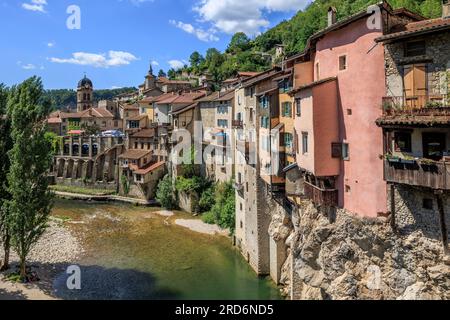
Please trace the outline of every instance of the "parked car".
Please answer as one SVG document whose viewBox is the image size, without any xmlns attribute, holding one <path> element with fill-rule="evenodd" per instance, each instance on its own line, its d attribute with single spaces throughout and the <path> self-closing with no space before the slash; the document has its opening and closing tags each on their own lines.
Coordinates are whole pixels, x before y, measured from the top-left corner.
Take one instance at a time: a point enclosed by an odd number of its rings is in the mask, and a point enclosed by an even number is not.
<svg viewBox="0 0 450 320">
<path fill-rule="evenodd" d="M 101 136 L 106 137 L 123 137 L 126 135 L 119 130 L 110 130 L 102 132 Z"/>
</svg>

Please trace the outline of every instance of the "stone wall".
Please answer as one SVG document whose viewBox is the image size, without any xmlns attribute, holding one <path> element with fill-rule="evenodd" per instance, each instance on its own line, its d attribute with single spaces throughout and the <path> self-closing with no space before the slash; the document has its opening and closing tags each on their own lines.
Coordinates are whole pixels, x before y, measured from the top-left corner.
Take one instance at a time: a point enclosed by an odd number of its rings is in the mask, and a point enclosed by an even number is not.
<svg viewBox="0 0 450 320">
<path fill-rule="evenodd" d="M 288 285 L 284 292 L 291 294 L 291 298 L 300 299 L 330 299 L 334 300 L 365 299 L 450 299 L 450 259 L 444 253 L 441 241 L 429 238 L 423 232 L 414 232 L 407 234 L 393 233 L 388 218 L 362 219 L 349 215 L 343 210 L 324 212 L 316 208 L 309 202 L 304 202 L 294 216 L 294 231 L 288 239 L 291 243 L 291 256 L 283 268 L 282 278 Z"/>
<path fill-rule="evenodd" d="M 416 188 L 408 186 L 395 185 L 395 224 L 399 233 L 404 236 L 408 236 L 413 234 L 442 243 L 443 238 L 440 214 L 438 208 L 437 197 L 433 191 L 421 188 Z M 441 194 L 444 206 L 444 211 L 447 233 L 447 240 L 450 236 L 450 194 Z M 429 202 L 430 209 L 424 208 L 424 202 Z M 391 204 L 388 204 L 392 213 Z M 390 200 L 390 191 L 389 198 Z"/>
<path fill-rule="evenodd" d="M 397 42 L 385 45 L 385 49 L 387 92 L 387 96 L 403 96 L 403 66 L 407 64 L 422 63 L 427 63 L 427 70 L 429 93 L 434 94 L 448 94 L 450 90 L 448 80 L 445 87 L 443 78 L 450 69 L 450 32 L 446 32 L 431 36 L 426 37 L 426 56 L 405 57 L 404 52 L 404 42 Z"/>
</svg>

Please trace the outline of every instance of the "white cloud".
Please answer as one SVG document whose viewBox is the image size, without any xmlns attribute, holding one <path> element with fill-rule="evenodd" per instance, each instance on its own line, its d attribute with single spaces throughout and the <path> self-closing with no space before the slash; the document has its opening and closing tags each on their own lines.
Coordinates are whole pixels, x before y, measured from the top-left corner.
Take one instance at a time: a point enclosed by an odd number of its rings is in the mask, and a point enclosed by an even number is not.
<svg viewBox="0 0 450 320">
<path fill-rule="evenodd" d="M 81 52 L 76 52 L 72 54 L 72 58 L 49 58 L 48 60 L 54 63 L 61 63 L 81 65 L 90 66 L 98 68 L 103 68 L 116 67 L 125 65 L 129 65 L 133 61 L 139 60 L 132 54 L 127 52 L 119 51 L 109 51 L 108 55 L 104 54 L 100 54 Z"/>
<path fill-rule="evenodd" d="M 185 64 L 183 61 L 177 60 L 172 60 L 168 61 L 168 63 L 170 66 L 172 68 L 176 70 L 183 68 Z"/>
<path fill-rule="evenodd" d="M 55 42 L 48 42 L 47 45 L 50 49 L 51 48 L 55 46 L 56 45 Z"/>
<path fill-rule="evenodd" d="M 22 8 L 26 10 L 44 13 L 46 12 L 45 9 L 47 2 L 46 0 L 31 0 L 31 2 L 29 3 L 22 3 Z"/>
<path fill-rule="evenodd" d="M 196 36 L 199 40 L 207 42 L 216 41 L 220 40 L 219 39 L 216 35 L 215 37 L 216 30 L 212 28 L 211 28 L 207 31 L 204 30 L 200 28 L 195 28 L 192 24 L 186 23 L 184 23 L 180 21 L 170 20 L 169 22 L 173 25 L 182 30 L 190 34 L 192 34 Z"/>
<path fill-rule="evenodd" d="M 152 62 L 151 60 L 151 65 L 154 66 L 159 66 L 159 63 L 157 61 L 153 60 Z"/>
<path fill-rule="evenodd" d="M 32 70 L 36 69 L 36 66 L 32 64 L 25 64 L 27 65 L 22 65 L 21 67 L 26 70 Z"/>
<path fill-rule="evenodd" d="M 304 8 L 312 0 L 248 0 L 244 1 L 240 0 L 201 0 L 194 9 L 200 16 L 203 21 L 212 23 L 214 27 L 226 33 L 231 34 L 238 32 L 244 32 L 250 35 L 254 35 L 260 33 L 261 29 L 268 27 L 270 23 L 263 13 L 276 11 L 279 12 L 297 11 Z"/>
</svg>

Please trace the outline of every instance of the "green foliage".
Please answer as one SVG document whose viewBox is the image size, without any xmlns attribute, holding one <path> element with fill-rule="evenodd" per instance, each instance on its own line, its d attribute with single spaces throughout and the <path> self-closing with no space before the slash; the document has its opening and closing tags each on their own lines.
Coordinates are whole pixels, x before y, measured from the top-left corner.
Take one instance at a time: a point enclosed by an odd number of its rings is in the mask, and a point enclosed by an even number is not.
<svg viewBox="0 0 450 320">
<path fill-rule="evenodd" d="M 121 181 L 123 191 L 125 195 L 128 195 L 130 190 L 130 184 L 127 177 L 126 176 L 122 174 L 120 179 Z"/>
<path fill-rule="evenodd" d="M 8 226 L 11 236 L 11 243 L 19 257 L 20 263 L 20 274 L 22 280 L 26 279 L 26 258 L 33 246 L 43 234 L 47 226 L 48 217 L 51 211 L 53 195 L 48 186 L 47 174 L 52 160 L 51 143 L 45 136 L 47 132 L 46 121 L 51 109 L 49 101 L 43 98 L 44 91 L 41 80 L 36 77 L 32 77 L 16 87 L 12 87 L 8 102 L 8 116 L 11 120 L 13 148 L 8 153 L 11 165 L 7 176 L 8 190 L 12 198 L 5 203 L 9 211 Z"/>
<path fill-rule="evenodd" d="M 10 167 L 10 163 L 8 155 L 13 146 L 11 135 L 11 124 L 10 119 L 6 116 L 7 110 L 7 102 L 9 91 L 3 84 L 0 84 L 0 239 L 2 243 L 5 254 L 3 263 L 0 263 L 0 269 L 7 269 L 9 262 L 10 234 L 8 226 L 9 212 L 5 202 L 9 200 L 11 196 L 8 189 L 7 176 Z"/>
<path fill-rule="evenodd" d="M 199 207 L 199 212 L 206 212 L 210 211 L 213 206 L 215 202 L 215 186 L 216 185 L 212 184 L 201 193 L 198 205 Z"/>
<path fill-rule="evenodd" d="M 62 137 L 60 137 L 56 134 L 48 131 L 48 132 L 45 133 L 45 139 L 50 143 L 51 147 L 52 155 L 58 154 L 59 151 L 62 144 Z"/>
<path fill-rule="evenodd" d="M 81 130 L 84 130 L 87 135 L 93 135 L 98 134 L 101 130 L 100 126 L 97 124 L 93 124 L 91 125 L 87 123 L 83 123 L 83 125 L 81 125 Z M 71 130 L 78 130 L 76 129 L 68 129 Z"/>
<path fill-rule="evenodd" d="M 287 56 L 301 52 L 305 48 L 308 38 L 315 33 L 326 27 L 327 21 L 327 11 L 330 6 L 336 7 L 339 21 L 362 10 L 373 4 L 379 3 L 379 0 L 316 0 L 307 6 L 303 11 L 299 11 L 292 19 L 282 22 L 273 28 L 263 33 L 252 40 L 248 36 L 241 32 L 236 33 L 232 38 L 224 54 L 214 48 L 208 49 L 204 58 L 198 51 L 193 52 L 189 59 L 190 65 L 180 70 L 170 69 L 168 74 L 171 79 L 179 78 L 182 71 L 187 71 L 197 75 L 204 73 L 210 74 L 215 82 L 217 87 L 220 82 L 228 78 L 235 76 L 238 71 L 262 71 L 270 67 L 270 55 L 275 54 L 275 46 L 279 44 L 285 45 Z M 441 0 L 389 0 L 390 4 L 395 8 L 405 7 L 427 17 L 434 18 L 441 15 Z"/>
<path fill-rule="evenodd" d="M 223 228 L 228 228 L 233 234 L 235 229 L 235 192 L 232 182 L 218 183 L 215 190 L 215 195 L 214 204 L 209 212 L 208 212 L 202 216 L 202 219 L 205 223 L 216 224 Z"/>
<path fill-rule="evenodd" d="M 167 77 L 167 74 L 163 71 L 165 70 L 160 69 L 158 73 L 158 78 L 165 77 Z"/>
<path fill-rule="evenodd" d="M 157 188 L 156 195 L 156 200 L 160 203 L 163 208 L 170 210 L 176 208 L 176 201 L 175 190 L 173 185 L 172 178 L 170 175 L 166 175 L 159 183 Z"/>
</svg>

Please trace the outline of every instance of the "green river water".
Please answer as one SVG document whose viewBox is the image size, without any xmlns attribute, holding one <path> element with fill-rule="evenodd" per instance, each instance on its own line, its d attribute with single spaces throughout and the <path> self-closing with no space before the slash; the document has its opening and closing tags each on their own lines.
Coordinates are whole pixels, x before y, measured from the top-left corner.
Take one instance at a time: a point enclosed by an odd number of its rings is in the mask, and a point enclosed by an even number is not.
<svg viewBox="0 0 450 320">
<path fill-rule="evenodd" d="M 67 275 L 61 274 L 54 282 L 57 296 L 67 299 L 281 299 L 276 287 L 270 280 L 258 278 L 238 252 L 231 245 L 230 238 L 200 234 L 174 224 L 176 218 L 191 219 L 190 215 L 180 212 L 169 218 L 155 214 L 156 209 L 109 203 L 105 204 L 58 200 L 53 210 L 53 215 L 67 220 L 66 224 L 81 240 L 86 251 L 76 263 L 81 266 L 81 290 L 68 290 L 66 285 Z"/>
</svg>

